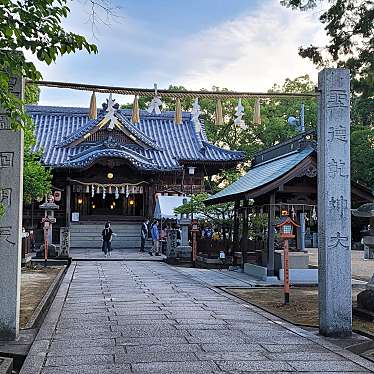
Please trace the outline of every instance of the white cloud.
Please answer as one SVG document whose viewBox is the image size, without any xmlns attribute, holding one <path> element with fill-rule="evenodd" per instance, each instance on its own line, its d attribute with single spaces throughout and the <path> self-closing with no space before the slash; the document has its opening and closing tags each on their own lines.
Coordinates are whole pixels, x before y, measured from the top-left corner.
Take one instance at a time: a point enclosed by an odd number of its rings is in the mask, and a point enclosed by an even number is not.
<svg viewBox="0 0 374 374">
<path fill-rule="evenodd" d="M 310 61 L 301 58 L 298 54 L 298 46 L 318 42 L 323 39 L 323 32 L 315 14 L 305 12 L 301 13 L 290 10 L 280 6 L 278 0 L 263 1 L 260 8 L 251 14 L 244 15 L 192 36 L 187 40 L 179 41 L 177 45 L 171 46 L 167 53 L 170 78 L 173 82 L 180 83 L 191 89 L 210 88 L 214 85 L 237 90 L 267 90 L 275 83 L 281 83 L 287 78 L 294 78 L 307 72 L 316 82 L 317 78 L 317 71 Z M 178 72 L 174 78 L 172 74 L 170 61 L 177 67 Z"/>
<path fill-rule="evenodd" d="M 310 62 L 298 56 L 298 46 L 322 41 L 324 33 L 316 15 L 312 12 L 295 12 L 279 5 L 279 0 L 263 0 L 259 6 L 248 13 L 199 32 L 191 32 L 188 36 L 178 37 L 171 29 L 169 34 L 156 32 L 140 20 L 125 18 L 113 23 L 109 28 L 102 26 L 98 33 L 98 55 L 89 55 L 83 52 L 59 58 L 56 63 L 48 67 L 42 64 L 37 64 L 46 80 L 73 81 L 94 84 L 141 87 L 145 86 L 152 87 L 154 82 L 158 82 L 160 88 L 173 84 L 181 84 L 190 89 L 210 88 L 214 85 L 234 90 L 261 91 L 271 88 L 274 83 L 281 84 L 287 78 L 292 78 L 307 73 L 316 81 L 318 72 Z M 40 103 L 46 105 L 61 105 L 88 106 L 89 96 L 86 92 L 79 92 L 43 88 Z M 85 35 L 91 36 L 91 26 L 88 20 L 87 9 L 82 2 L 75 2 L 71 14 L 66 24 L 67 29 Z M 105 96 L 98 98 L 98 105 L 104 100 Z M 126 98 L 118 98 L 122 103 Z"/>
</svg>

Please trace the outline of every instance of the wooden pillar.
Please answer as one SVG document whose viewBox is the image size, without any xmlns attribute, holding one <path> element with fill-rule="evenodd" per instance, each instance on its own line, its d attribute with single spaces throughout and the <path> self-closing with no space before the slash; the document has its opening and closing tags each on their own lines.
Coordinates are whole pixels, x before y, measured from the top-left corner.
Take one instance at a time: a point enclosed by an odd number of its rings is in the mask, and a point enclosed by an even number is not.
<svg viewBox="0 0 374 374">
<path fill-rule="evenodd" d="M 147 210 L 147 216 L 148 218 L 152 218 L 153 216 L 153 200 L 154 190 L 154 186 L 150 184 L 148 187 L 147 207 L 146 212 Z"/>
<path fill-rule="evenodd" d="M 71 187 L 70 182 L 67 182 L 66 189 L 66 195 L 65 199 L 66 207 L 66 227 L 70 227 L 71 219 Z"/>
<path fill-rule="evenodd" d="M 270 196 L 269 203 L 268 227 L 268 239 L 267 252 L 268 250 L 267 257 L 267 270 L 268 276 L 273 276 L 274 274 L 274 229 L 275 223 L 274 225 L 275 211 L 275 192 L 272 192 Z"/>
<path fill-rule="evenodd" d="M 237 260 L 235 256 L 235 251 L 237 251 L 239 247 L 239 221 L 238 210 L 240 207 L 240 200 L 236 200 L 235 202 L 234 209 L 234 219 L 233 238 L 232 254 L 233 258 L 233 265 L 236 266 L 237 264 Z"/>
<path fill-rule="evenodd" d="M 242 267 L 244 270 L 244 265 L 247 260 L 248 244 L 248 203 L 249 203 L 247 198 L 245 198 L 243 202 L 243 231 L 242 229 L 243 237 L 242 256 Z"/>
</svg>

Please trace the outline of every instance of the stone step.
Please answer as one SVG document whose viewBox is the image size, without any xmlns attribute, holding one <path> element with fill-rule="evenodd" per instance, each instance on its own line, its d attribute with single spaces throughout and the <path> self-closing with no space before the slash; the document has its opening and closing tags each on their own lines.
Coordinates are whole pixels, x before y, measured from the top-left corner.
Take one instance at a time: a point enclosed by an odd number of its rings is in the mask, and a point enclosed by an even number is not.
<svg viewBox="0 0 374 374">
<path fill-rule="evenodd" d="M 83 223 L 81 224 L 71 224 L 70 234 L 71 246 L 73 248 L 102 248 L 102 231 L 105 226 L 101 223 Z M 113 237 L 112 246 L 117 249 L 139 248 L 141 243 L 140 236 L 141 228 L 141 224 L 137 223 L 132 223 L 122 222 L 119 224 L 112 224 L 111 227 L 114 234 L 117 234 Z M 152 244 L 147 242 L 146 246 L 149 248 Z"/>
</svg>

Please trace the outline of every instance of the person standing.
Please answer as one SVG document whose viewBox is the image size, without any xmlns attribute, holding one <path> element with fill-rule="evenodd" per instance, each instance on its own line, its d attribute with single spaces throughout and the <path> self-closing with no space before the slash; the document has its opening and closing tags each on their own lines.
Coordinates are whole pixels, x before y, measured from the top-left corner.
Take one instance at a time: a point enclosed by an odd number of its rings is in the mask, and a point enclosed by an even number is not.
<svg viewBox="0 0 374 374">
<path fill-rule="evenodd" d="M 104 229 L 102 232 L 102 240 L 103 238 L 102 251 L 105 253 L 105 257 L 109 256 L 107 255 L 111 256 L 111 244 L 113 233 L 112 228 L 111 230 L 110 224 L 108 221 L 105 225 Z"/>
<path fill-rule="evenodd" d="M 156 220 L 155 220 L 152 226 L 151 231 L 153 243 L 153 246 L 150 252 L 149 253 L 152 257 L 154 251 L 156 256 L 160 256 L 159 249 L 159 243 L 160 237 L 158 225 L 158 221 Z"/>
<path fill-rule="evenodd" d="M 145 252 L 144 247 L 145 249 L 145 244 L 148 237 L 148 228 L 149 220 L 147 219 L 142 223 L 141 232 L 141 245 L 140 252 Z"/>
</svg>

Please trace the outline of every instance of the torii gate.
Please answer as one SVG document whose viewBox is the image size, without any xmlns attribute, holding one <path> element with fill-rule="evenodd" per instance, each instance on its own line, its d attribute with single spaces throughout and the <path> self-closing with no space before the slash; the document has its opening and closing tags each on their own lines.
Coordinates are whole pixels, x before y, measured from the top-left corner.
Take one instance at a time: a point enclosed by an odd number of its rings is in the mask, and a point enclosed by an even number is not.
<svg viewBox="0 0 374 374">
<path fill-rule="evenodd" d="M 261 97 L 292 97 L 317 96 L 318 100 L 318 197 L 319 231 L 319 289 L 320 311 L 320 333 L 329 336 L 350 336 L 352 331 L 351 263 L 350 176 L 350 82 L 349 69 L 324 69 L 319 73 L 318 92 L 311 94 L 224 92 L 158 90 L 157 96 L 178 98 L 187 97 L 222 98 Z M 0 218 L 0 339 L 16 339 L 19 333 L 22 207 L 23 131 L 12 131 L 6 113 L 0 111 L 0 200 L 6 208 L 4 216 Z M 142 95 L 152 95 L 153 89 L 140 89 L 87 85 L 62 82 L 41 82 L 32 83 L 51 87 L 66 88 L 107 93 Z M 22 77 L 12 78 L 12 91 L 23 98 L 24 87 Z M 337 214 L 333 201 L 337 200 L 342 202 Z"/>
</svg>

